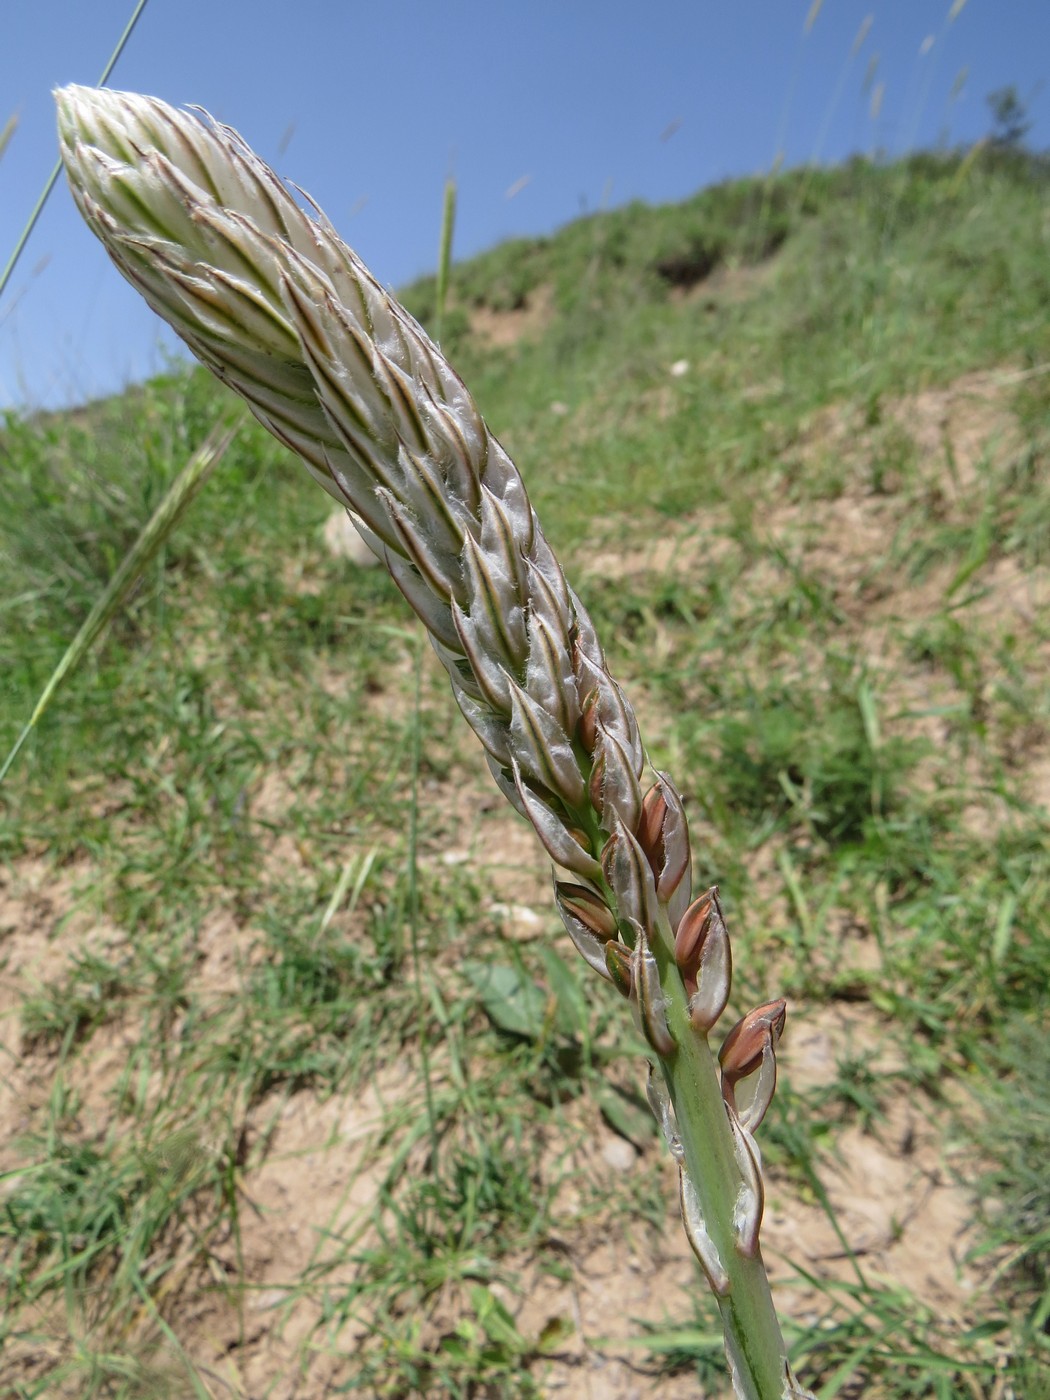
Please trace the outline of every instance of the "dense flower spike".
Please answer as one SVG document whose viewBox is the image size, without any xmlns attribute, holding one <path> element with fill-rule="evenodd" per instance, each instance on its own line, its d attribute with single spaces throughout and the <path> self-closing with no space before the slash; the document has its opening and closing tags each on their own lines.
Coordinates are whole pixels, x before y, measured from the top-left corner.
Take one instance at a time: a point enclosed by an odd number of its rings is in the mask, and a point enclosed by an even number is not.
<svg viewBox="0 0 1050 1400">
<path fill-rule="evenodd" d="M 276 177 L 231 129 L 136 95 L 71 88 L 58 95 L 60 138 L 74 198 L 118 266 L 203 361 L 245 398 L 259 420 L 300 455 L 329 492 L 354 512 L 355 521 L 428 629 L 464 716 L 478 735 L 502 791 L 531 823 L 556 864 L 593 883 L 592 900 L 605 905 L 603 926 L 621 921 L 652 930 L 659 900 L 688 896 L 688 840 L 682 803 L 663 775 L 644 805 L 640 784 L 646 762 L 633 709 L 607 668 L 592 625 L 545 540 L 519 474 L 487 428 L 463 384 L 416 322 L 382 289 L 322 216 L 308 218 Z M 558 901 L 570 933 L 592 965 L 610 973 L 592 922 Z M 661 1047 L 671 1044 L 651 999 L 643 1017 Z M 634 984 L 649 988 L 648 963 Z"/>
<path fill-rule="evenodd" d="M 785 1353 L 757 1252 L 763 1187 L 753 1134 L 772 1093 L 783 1003 L 760 1009 L 729 1034 L 722 1050 L 722 1103 L 706 1039 L 730 995 L 729 938 L 715 888 L 691 904 L 690 846 L 683 801 L 664 773 L 645 791 L 646 758 L 632 706 L 608 670 L 592 624 L 547 543 L 517 470 L 488 428 L 462 382 L 420 326 L 385 292 L 316 208 L 308 215 L 234 130 L 147 97 L 72 87 L 57 93 L 60 143 L 74 199 L 120 270 L 213 372 L 244 398 L 259 421 L 300 457 L 326 490 L 345 507 L 428 631 L 463 715 L 480 740 L 495 781 L 569 879 L 555 878 L 555 902 L 572 941 L 591 967 L 632 1000 L 641 1029 L 673 1091 L 675 1064 L 693 1065 L 682 1077 L 697 1096 L 710 1085 L 704 1129 L 686 1132 L 683 1101 L 652 1090 L 654 1106 L 681 1171 L 681 1201 L 687 1233 L 717 1296 L 734 1300 L 725 1312 L 730 1360 L 742 1395 L 767 1400 L 784 1395 Z M 708 1139 L 719 1162 L 736 1166 L 731 1215 L 710 1192 L 702 1165 Z M 743 1341 L 747 1317 L 764 1342 Z M 752 1075 L 752 1093 L 737 1087 Z"/>
</svg>

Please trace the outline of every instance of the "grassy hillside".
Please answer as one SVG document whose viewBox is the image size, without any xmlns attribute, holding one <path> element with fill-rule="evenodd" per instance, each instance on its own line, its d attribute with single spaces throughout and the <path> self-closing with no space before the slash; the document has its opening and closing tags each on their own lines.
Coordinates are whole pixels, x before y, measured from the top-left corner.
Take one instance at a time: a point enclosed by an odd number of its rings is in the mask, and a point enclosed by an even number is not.
<svg viewBox="0 0 1050 1400">
<path fill-rule="evenodd" d="M 821 1396 L 1050 1397 L 1049 1116 L 1050 700 L 1050 176 L 1042 162 L 993 150 L 736 182 L 667 209 L 632 206 L 576 222 L 548 239 L 511 242 L 454 269 L 444 345 L 523 473 L 545 527 L 637 708 L 651 756 L 685 791 L 705 883 L 718 881 L 733 925 L 736 1010 L 782 993 L 790 1004 L 781 1086 L 761 1133 L 769 1180 L 764 1242 L 801 1372 Z M 0 1389 L 21 1396 L 623 1396 L 724 1394 L 721 1342 L 678 1225 L 675 1178 L 643 1103 L 644 1051 L 635 1027 L 559 935 L 539 846 L 502 802 L 401 597 L 383 574 L 331 555 L 321 534 L 332 504 L 263 432 L 247 426 L 116 624 L 62 693 L 0 790 Z M 201 373 L 174 373 L 114 401 L 0 429 L 0 758 L 13 742 L 59 656 L 173 477 L 225 409 L 223 392 Z M 424 322 L 434 313 L 432 283 L 404 293 Z"/>
</svg>

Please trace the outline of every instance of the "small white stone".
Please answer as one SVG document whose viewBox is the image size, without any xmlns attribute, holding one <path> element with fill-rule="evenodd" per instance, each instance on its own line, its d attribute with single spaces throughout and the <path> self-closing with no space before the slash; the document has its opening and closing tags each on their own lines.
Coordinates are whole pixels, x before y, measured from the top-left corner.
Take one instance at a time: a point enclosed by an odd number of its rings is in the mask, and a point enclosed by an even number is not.
<svg viewBox="0 0 1050 1400">
<path fill-rule="evenodd" d="M 675 378 L 683 377 L 688 371 L 690 367 L 689 362 L 683 358 L 674 362 L 670 367 L 670 374 Z"/>
<path fill-rule="evenodd" d="M 490 906 L 491 915 L 503 923 L 506 931 L 513 937 L 524 939 L 532 939 L 544 933 L 548 926 L 547 920 L 531 907 L 517 904 L 495 903 Z"/>
<path fill-rule="evenodd" d="M 626 1140 L 618 1136 L 608 1138 L 602 1146 L 601 1153 L 604 1162 L 612 1169 L 617 1172 L 626 1172 L 634 1166 L 637 1154 L 633 1146 Z"/>
<path fill-rule="evenodd" d="M 360 568 L 365 568 L 377 566 L 379 561 L 357 531 L 354 525 L 352 516 L 348 511 L 338 510 L 328 517 L 323 529 L 323 540 L 328 551 L 334 558 L 344 558 Z"/>
</svg>

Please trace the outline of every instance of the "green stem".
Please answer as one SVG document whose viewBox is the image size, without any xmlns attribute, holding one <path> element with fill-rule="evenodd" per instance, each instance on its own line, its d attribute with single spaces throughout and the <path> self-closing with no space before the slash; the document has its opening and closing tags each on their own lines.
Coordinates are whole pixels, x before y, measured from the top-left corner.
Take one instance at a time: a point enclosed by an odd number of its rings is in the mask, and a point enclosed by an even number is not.
<svg viewBox="0 0 1050 1400">
<path fill-rule="evenodd" d="M 435 338 L 440 344 L 443 328 L 449 281 L 453 235 L 454 229 L 457 187 L 454 179 L 450 176 L 445 185 L 443 203 L 443 210 L 436 283 L 436 305 L 434 331 Z"/>
<path fill-rule="evenodd" d="M 679 1048 L 661 1064 L 677 1119 L 677 1129 L 685 1154 L 685 1168 L 696 1190 L 704 1222 L 729 1281 L 723 1296 L 716 1296 L 726 1337 L 726 1348 L 739 1400 L 783 1400 L 795 1392 L 785 1347 L 760 1251 L 748 1258 L 738 1248 L 733 1222 L 734 1207 L 741 1180 L 731 1128 L 722 1096 L 718 1064 L 706 1038 L 690 1025 L 685 988 L 673 956 L 673 936 L 665 912 L 652 945 L 659 970 L 669 1029 Z"/>
</svg>

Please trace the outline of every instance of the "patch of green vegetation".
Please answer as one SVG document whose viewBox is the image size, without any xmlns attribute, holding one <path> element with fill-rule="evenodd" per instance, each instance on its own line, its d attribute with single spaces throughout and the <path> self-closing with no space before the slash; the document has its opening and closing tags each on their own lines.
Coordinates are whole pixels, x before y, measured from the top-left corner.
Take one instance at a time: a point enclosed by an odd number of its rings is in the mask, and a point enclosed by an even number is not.
<svg viewBox="0 0 1050 1400">
<path fill-rule="evenodd" d="M 1038 1032 L 1046 1017 L 1048 829 L 1038 781 L 1050 738 L 1046 687 L 1050 407 L 1044 164 L 995 150 L 732 182 L 670 209 L 631 206 L 582 219 L 547 239 L 510 243 L 453 270 L 443 340 L 509 450 L 641 716 L 653 759 L 684 788 L 697 842 L 696 884 L 719 880 L 735 941 L 735 1008 L 776 995 L 856 1009 L 897 1049 L 900 1067 L 884 1071 L 846 1043 L 819 1087 L 782 1085 L 762 1134 L 775 1179 L 819 1204 L 843 1123 L 878 1134 L 897 1095 L 947 1124 L 960 1091 L 979 1106 L 965 1117 L 995 1286 L 955 1322 L 865 1269 L 847 1286 L 812 1278 L 827 1315 L 795 1339 L 800 1365 L 824 1395 L 995 1395 L 1005 1366 L 1018 1393 L 1038 1395 L 1047 1304 Z M 509 935 L 493 908 L 501 874 L 482 833 L 492 790 L 475 749 L 449 739 L 458 719 L 441 675 L 419 663 L 420 637 L 383 570 L 352 570 L 321 544 L 329 504 L 263 431 L 249 425 L 81 671 L 73 676 L 0 790 L 0 949 L 24 993 L 4 1072 L 27 1106 L 0 1203 L 4 1373 L 18 1395 L 206 1395 L 208 1366 L 187 1300 L 206 1295 L 235 1319 L 230 1352 L 250 1357 L 257 1303 L 268 1335 L 298 1317 L 296 1366 L 331 1365 L 343 1390 L 379 1395 L 536 1396 L 575 1320 L 520 1321 L 520 1277 L 571 1278 L 572 1241 L 635 1237 L 642 1255 L 676 1204 L 637 1091 L 641 1041 L 618 998 L 545 934 Z M 204 374 L 174 372 L 122 398 L 59 417 L 7 420 L 0 432 L 0 749 L 12 743 L 56 661 L 168 485 L 223 411 L 221 393 Z M 308 1261 L 275 1281 L 244 1253 L 246 1221 L 281 1221 L 255 1198 L 262 1170 L 278 1170 L 285 1109 L 360 1098 L 383 1085 L 373 1148 L 378 1229 L 318 1218 Z M 958 439 L 921 433 L 917 397 L 977 372 L 994 388 L 995 410 Z M 644 1344 L 712 1389 L 723 1377 L 720 1334 L 669 1298 L 677 1318 Z M 544 288 L 550 319 L 518 343 L 496 350 L 471 336 L 470 312 L 520 310 Z M 602 1120 L 640 1157 L 629 1172 L 594 1160 Z M 420 282 L 407 299 L 426 320 L 435 292 Z M 72 909 L 106 936 L 77 945 Z"/>
<path fill-rule="evenodd" d="M 1003 1026 L 996 1040 L 987 1047 L 986 1058 L 992 1072 L 977 1095 L 980 1114 L 967 1123 L 987 1165 L 978 1183 L 988 1239 L 981 1250 L 995 1261 L 997 1274 L 1027 1307 L 1027 1332 L 1033 1365 L 1040 1356 L 1044 1366 L 1050 1353 L 1046 1324 L 1050 1314 L 1050 1192 L 1043 1167 L 1050 1144 L 1050 1057 L 1041 1021 L 1019 1016 Z"/>
</svg>

